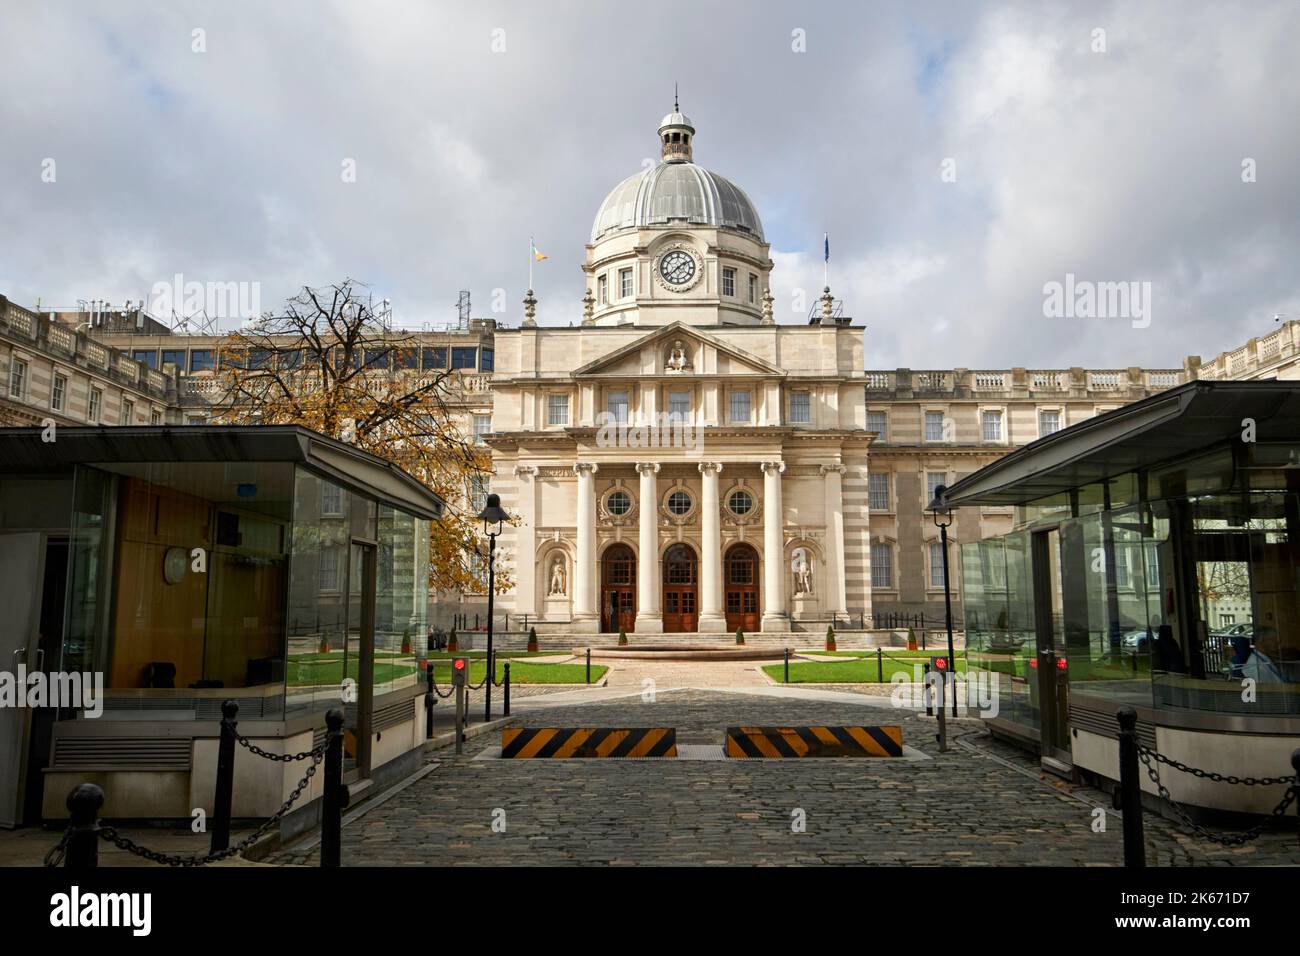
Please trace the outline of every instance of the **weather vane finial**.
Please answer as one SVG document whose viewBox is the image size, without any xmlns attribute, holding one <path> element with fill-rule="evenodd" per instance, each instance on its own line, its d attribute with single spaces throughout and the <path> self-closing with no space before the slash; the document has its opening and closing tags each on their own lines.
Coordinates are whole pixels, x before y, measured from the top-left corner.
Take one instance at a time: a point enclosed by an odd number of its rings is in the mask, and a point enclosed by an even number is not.
<svg viewBox="0 0 1300 956">
<path fill-rule="evenodd" d="M 674 88 L 674 112 L 679 112 L 678 84 L 675 81 Z"/>
</svg>

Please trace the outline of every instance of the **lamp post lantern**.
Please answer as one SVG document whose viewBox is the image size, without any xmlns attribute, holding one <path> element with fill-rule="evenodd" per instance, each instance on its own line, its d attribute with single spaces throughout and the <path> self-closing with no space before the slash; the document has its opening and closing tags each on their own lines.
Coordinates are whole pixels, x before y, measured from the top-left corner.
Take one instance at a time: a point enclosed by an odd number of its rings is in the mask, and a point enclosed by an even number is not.
<svg viewBox="0 0 1300 956">
<path fill-rule="evenodd" d="M 495 577 L 494 570 L 496 539 L 501 532 L 503 523 L 509 520 L 509 516 L 500 505 L 499 494 L 488 494 L 484 510 L 477 516 L 483 521 L 485 534 L 489 539 L 488 556 L 488 582 L 486 672 L 484 687 L 485 691 L 485 721 L 491 721 L 491 695 L 494 675 L 493 626 Z"/>
<path fill-rule="evenodd" d="M 927 508 L 931 511 L 935 525 L 939 528 L 942 557 L 943 579 L 947 641 L 947 674 L 951 674 L 955 683 L 956 676 L 950 582 L 949 554 L 947 528 L 953 521 L 953 511 L 946 499 L 946 485 L 939 485 L 935 488 L 934 499 Z M 952 694 L 952 713 L 955 718 L 958 714 L 957 693 Z M 946 674 L 940 679 L 946 679 Z"/>
</svg>

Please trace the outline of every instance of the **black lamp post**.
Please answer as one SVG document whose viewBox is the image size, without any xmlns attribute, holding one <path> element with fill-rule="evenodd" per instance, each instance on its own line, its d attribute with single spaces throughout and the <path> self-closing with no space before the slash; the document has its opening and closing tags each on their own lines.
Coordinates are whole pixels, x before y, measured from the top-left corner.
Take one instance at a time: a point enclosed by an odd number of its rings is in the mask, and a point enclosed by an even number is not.
<svg viewBox="0 0 1300 956">
<path fill-rule="evenodd" d="M 948 674 L 952 674 L 955 682 L 955 659 L 951 599 L 947 528 L 953 521 L 953 511 L 946 499 L 946 486 L 940 485 L 935 488 L 934 499 L 927 508 L 931 511 L 935 525 L 939 528 L 941 544 L 948 656 Z M 958 714 L 957 696 L 955 692 L 952 696 L 952 713 L 955 718 Z"/>
<path fill-rule="evenodd" d="M 493 629 L 495 579 L 494 569 L 496 538 L 501 532 L 503 523 L 509 519 L 508 514 L 501 508 L 499 494 L 488 494 L 484 510 L 477 516 L 484 522 L 484 532 L 489 539 L 488 560 L 489 565 L 487 619 L 487 671 L 485 681 L 485 721 L 491 721 L 491 694 L 494 676 Z"/>
</svg>

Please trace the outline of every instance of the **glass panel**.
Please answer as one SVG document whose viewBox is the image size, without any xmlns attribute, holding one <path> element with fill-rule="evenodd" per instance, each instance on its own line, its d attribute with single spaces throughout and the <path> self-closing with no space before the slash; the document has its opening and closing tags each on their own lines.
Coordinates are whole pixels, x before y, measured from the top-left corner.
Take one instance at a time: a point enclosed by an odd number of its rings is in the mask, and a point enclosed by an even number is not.
<svg viewBox="0 0 1300 956">
<path fill-rule="evenodd" d="M 293 542 L 286 626 L 288 651 L 286 672 L 288 712 L 323 710 L 338 705 L 344 670 L 346 615 L 343 592 L 347 585 L 347 556 L 353 495 L 337 485 L 299 466 L 295 479 Z"/>
<path fill-rule="evenodd" d="M 252 719 L 282 713 L 285 658 L 284 627 L 293 469 L 289 464 L 233 462 L 122 464 L 78 468 L 74 503 L 68 626 L 64 650 L 65 664 L 105 671 L 107 688 L 193 691 L 176 695 L 177 709 L 192 708 L 194 697 L 221 696 L 222 689 L 241 688 L 241 698 L 260 698 L 260 705 L 246 704 L 243 713 Z M 154 697 L 119 696 L 119 710 L 156 702 Z"/>
<path fill-rule="evenodd" d="M 375 634 L 374 692 L 376 696 L 413 685 L 418 677 L 418 661 L 427 651 L 427 593 L 429 536 L 426 522 L 386 505 L 379 508 L 379 534 Z"/>
</svg>

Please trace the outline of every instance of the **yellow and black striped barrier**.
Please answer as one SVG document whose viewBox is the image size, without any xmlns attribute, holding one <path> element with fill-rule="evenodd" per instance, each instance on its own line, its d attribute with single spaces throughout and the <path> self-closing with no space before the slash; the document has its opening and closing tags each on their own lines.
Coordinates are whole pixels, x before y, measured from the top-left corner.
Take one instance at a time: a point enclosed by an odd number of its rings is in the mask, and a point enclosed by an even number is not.
<svg viewBox="0 0 1300 956">
<path fill-rule="evenodd" d="M 501 758 L 602 758 L 677 757 L 675 728 L 516 728 L 503 728 Z"/>
<path fill-rule="evenodd" d="M 726 728 L 725 753 L 728 758 L 880 757 L 902 757 L 902 737 L 900 725 L 881 726 L 732 727 Z"/>
</svg>

